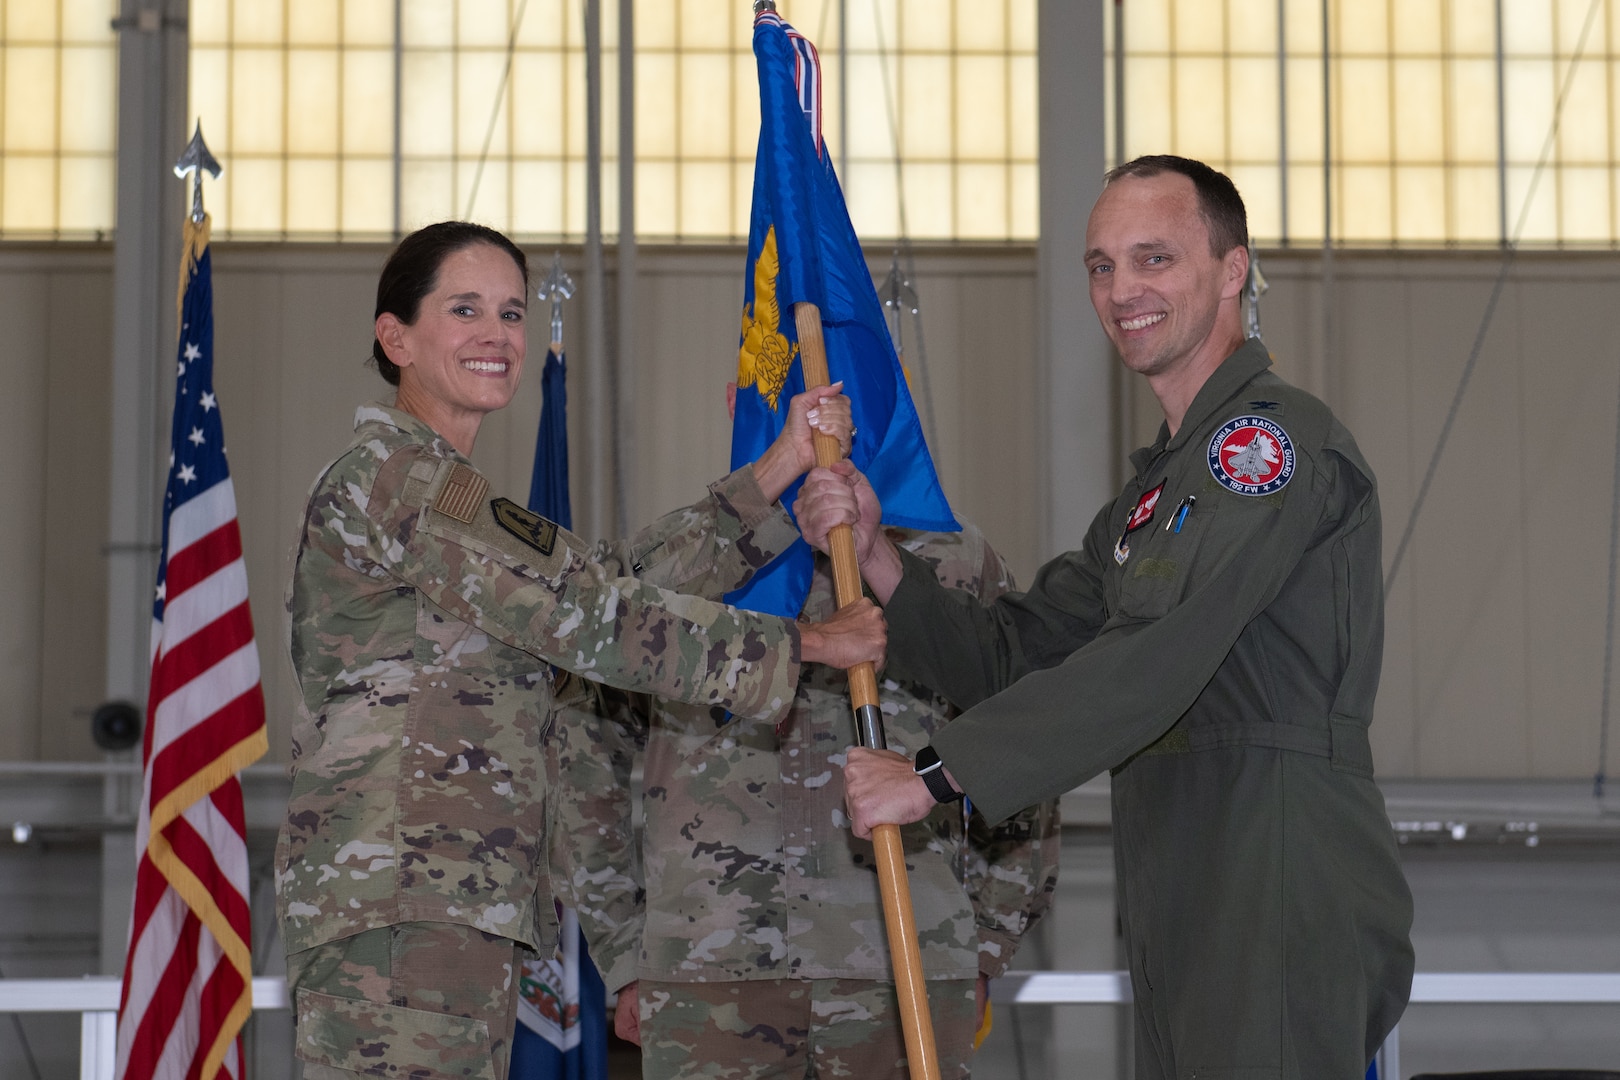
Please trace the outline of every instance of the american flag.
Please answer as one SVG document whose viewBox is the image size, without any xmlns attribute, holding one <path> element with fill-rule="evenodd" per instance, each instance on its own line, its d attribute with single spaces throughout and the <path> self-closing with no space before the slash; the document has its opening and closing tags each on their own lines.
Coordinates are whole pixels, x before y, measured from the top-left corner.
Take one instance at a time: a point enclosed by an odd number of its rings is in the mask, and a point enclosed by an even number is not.
<svg viewBox="0 0 1620 1080">
<path fill-rule="evenodd" d="M 152 665 L 143 757 L 144 790 L 136 836 L 140 860 L 118 1020 L 117 1076 L 123 1080 L 242 1080 L 240 1031 L 251 1010 L 250 908 L 243 800 L 237 772 L 266 751 L 265 712 L 232 484 L 226 463 L 220 414 L 212 383 L 213 333 L 208 218 L 186 223 L 176 395 L 152 638 Z"/>
</svg>

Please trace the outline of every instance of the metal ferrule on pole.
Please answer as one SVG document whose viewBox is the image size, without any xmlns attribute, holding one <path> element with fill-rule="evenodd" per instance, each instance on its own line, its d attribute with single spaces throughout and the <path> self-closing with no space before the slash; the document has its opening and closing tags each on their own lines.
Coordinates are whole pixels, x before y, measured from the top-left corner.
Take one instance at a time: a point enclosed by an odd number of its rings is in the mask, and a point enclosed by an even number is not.
<svg viewBox="0 0 1620 1080">
<path fill-rule="evenodd" d="M 853 708 L 856 732 L 859 743 L 862 747 L 881 750 L 887 748 L 886 737 L 880 707 L 876 704 L 866 704 Z"/>
</svg>

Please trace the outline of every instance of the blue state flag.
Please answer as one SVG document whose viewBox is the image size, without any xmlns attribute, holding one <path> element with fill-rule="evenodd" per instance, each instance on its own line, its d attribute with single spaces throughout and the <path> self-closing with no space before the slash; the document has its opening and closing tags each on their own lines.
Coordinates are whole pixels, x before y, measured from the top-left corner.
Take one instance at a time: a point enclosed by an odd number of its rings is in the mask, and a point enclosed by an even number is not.
<svg viewBox="0 0 1620 1080">
<path fill-rule="evenodd" d="M 605 984 L 590 958 L 575 912 L 565 909 L 561 913 L 560 945 L 556 956 L 525 961 L 520 974 L 519 999 L 509 1072 L 510 1080 L 607 1080 L 607 1028 Z M 572 528 L 568 473 L 566 395 L 566 359 L 560 351 L 548 351 L 542 378 L 543 404 L 538 428 L 528 508 L 566 528 Z"/>
<path fill-rule="evenodd" d="M 572 529 L 566 415 L 566 354 L 548 350 L 542 376 L 543 403 L 538 428 L 527 508 L 567 529 Z"/>
<path fill-rule="evenodd" d="M 754 38 L 761 97 L 761 120 L 746 271 L 732 450 L 733 469 L 759 457 L 784 425 L 790 398 L 805 389 L 792 305 L 806 301 L 819 307 L 830 377 L 851 400 L 857 437 L 849 457 L 870 480 L 881 501 L 885 524 L 934 531 L 960 530 L 941 489 L 876 292 L 820 133 L 820 69 L 815 47 L 772 11 L 756 16 Z M 800 612 L 810 583 L 814 555 L 802 539 L 727 600 L 740 606 L 790 617 Z M 796 486 L 781 501 L 790 506 Z"/>
<path fill-rule="evenodd" d="M 607 1080 L 607 1028 L 605 984 L 590 959 L 574 911 L 563 908 L 557 957 L 526 960 L 521 967 L 517 1018 L 508 1073 L 511 1080 Z"/>
</svg>

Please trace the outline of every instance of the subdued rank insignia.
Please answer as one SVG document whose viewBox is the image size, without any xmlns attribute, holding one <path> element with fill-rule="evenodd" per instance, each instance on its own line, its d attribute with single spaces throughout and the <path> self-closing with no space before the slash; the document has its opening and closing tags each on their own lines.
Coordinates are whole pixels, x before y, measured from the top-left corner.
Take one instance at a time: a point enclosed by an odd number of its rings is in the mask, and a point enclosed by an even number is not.
<svg viewBox="0 0 1620 1080">
<path fill-rule="evenodd" d="M 478 507 L 487 493 L 489 482 L 474 469 L 464 463 L 456 463 L 433 505 L 434 509 L 465 524 L 470 524 Z"/>
<path fill-rule="evenodd" d="M 551 555 L 555 546 L 558 528 L 557 524 L 503 497 L 497 497 L 491 501 L 491 510 L 496 521 L 503 529 L 546 556 Z"/>
<path fill-rule="evenodd" d="M 1247 496 L 1265 496 L 1281 490 L 1291 479 L 1295 466 L 1295 453 L 1291 440 L 1283 428 L 1265 417 L 1250 415 L 1231 420 L 1218 429 L 1210 442 L 1207 454 L 1209 468 L 1215 480 L 1230 491 Z"/>
</svg>

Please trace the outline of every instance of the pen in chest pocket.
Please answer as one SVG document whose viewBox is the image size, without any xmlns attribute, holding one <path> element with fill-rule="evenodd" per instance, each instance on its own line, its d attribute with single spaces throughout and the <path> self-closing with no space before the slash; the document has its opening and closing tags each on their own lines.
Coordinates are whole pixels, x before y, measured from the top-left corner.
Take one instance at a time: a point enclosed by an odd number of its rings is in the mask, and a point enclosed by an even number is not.
<svg viewBox="0 0 1620 1080">
<path fill-rule="evenodd" d="M 1166 524 L 1165 531 L 1180 534 L 1184 521 L 1196 502 L 1196 496 L 1188 494 L 1178 505 Z"/>
</svg>

